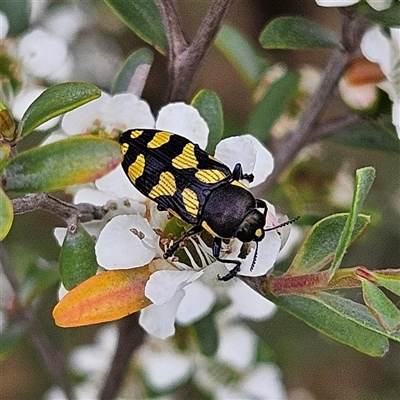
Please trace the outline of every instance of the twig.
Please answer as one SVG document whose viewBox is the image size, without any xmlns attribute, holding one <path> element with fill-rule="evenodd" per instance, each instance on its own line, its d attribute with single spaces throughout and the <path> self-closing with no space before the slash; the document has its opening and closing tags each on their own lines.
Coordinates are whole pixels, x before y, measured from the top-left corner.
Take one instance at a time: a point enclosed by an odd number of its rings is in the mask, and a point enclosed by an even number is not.
<svg viewBox="0 0 400 400">
<path fill-rule="evenodd" d="M 145 337 L 145 333 L 140 327 L 138 323 L 138 314 L 136 313 L 121 320 L 119 326 L 119 335 L 117 347 L 114 356 L 108 375 L 105 380 L 99 396 L 99 400 L 111 400 L 117 398 L 118 393 L 125 377 L 129 369 L 128 367 L 135 350 L 139 348 L 143 342 Z"/>
<path fill-rule="evenodd" d="M 215 0 L 212 5 L 209 11 L 203 20 L 191 44 L 188 43 L 184 36 L 173 0 L 156 0 L 162 15 L 165 28 L 167 33 L 168 45 L 169 94 L 168 96 L 169 100 L 183 100 L 187 96 L 190 85 L 203 57 L 206 53 L 219 29 L 222 21 L 232 0 Z"/>
<path fill-rule="evenodd" d="M 51 343 L 42 329 L 41 325 L 36 321 L 34 309 L 28 304 L 22 304 L 19 298 L 19 285 L 8 255 L 4 247 L 3 243 L 0 243 L 0 263 L 2 264 L 4 273 L 8 280 L 13 291 L 18 309 L 20 319 L 25 322 L 30 326 L 31 334 L 31 339 L 38 350 L 51 377 L 55 385 L 59 386 L 64 393 L 67 399 L 71 400 L 75 399 L 74 391 L 68 378 L 66 362 L 64 357 Z"/>
<path fill-rule="evenodd" d="M 69 225 L 78 219 L 82 222 L 87 222 L 95 219 L 99 219 L 103 218 L 107 211 L 104 207 L 96 206 L 88 203 L 72 204 L 61 200 L 51 195 L 43 193 L 37 194 L 29 194 L 22 197 L 13 199 L 12 202 L 14 214 L 22 214 L 40 209 L 46 210 L 63 218 L 67 223 Z"/>
<path fill-rule="evenodd" d="M 339 80 L 346 68 L 353 55 L 359 47 L 363 34 L 368 26 L 364 20 L 354 19 L 352 15 L 346 14 L 343 17 L 343 37 L 342 39 L 343 49 L 334 51 L 325 69 L 319 86 L 310 99 L 309 104 L 297 128 L 289 137 L 278 144 L 275 154 L 275 167 L 264 186 L 264 190 L 275 182 L 286 167 L 295 157 L 302 148 L 309 144 L 321 139 L 321 132 L 315 137 L 315 129 L 319 120 L 323 113 L 327 108 Z"/>
</svg>

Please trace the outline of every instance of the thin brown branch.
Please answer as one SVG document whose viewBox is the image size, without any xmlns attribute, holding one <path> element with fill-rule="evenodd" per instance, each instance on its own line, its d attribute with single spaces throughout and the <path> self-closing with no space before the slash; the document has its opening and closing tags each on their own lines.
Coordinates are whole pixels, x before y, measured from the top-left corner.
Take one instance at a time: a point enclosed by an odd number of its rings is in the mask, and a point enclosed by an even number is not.
<svg viewBox="0 0 400 400">
<path fill-rule="evenodd" d="M 71 400 L 75 399 L 74 391 L 68 378 L 67 367 L 64 356 L 53 346 L 47 337 L 41 326 L 36 319 L 33 307 L 29 304 L 22 304 L 19 297 L 19 285 L 16 277 L 9 257 L 4 247 L 3 243 L 0 243 L 0 264 L 2 265 L 4 273 L 12 288 L 15 299 L 15 303 L 18 308 L 18 317 L 30 327 L 31 339 L 35 346 L 38 350 L 43 360 L 48 372 L 52 379 L 55 385 L 59 386 L 67 399 Z"/>
<path fill-rule="evenodd" d="M 199 67 L 201 61 L 211 44 L 220 27 L 222 21 L 232 0 L 215 0 L 212 5 L 209 11 L 203 20 L 191 44 L 187 43 L 182 30 L 173 0 L 156 0 L 162 15 L 165 28 L 167 33 L 168 43 L 168 66 L 170 83 L 169 94 L 169 101 L 184 100 L 188 93 L 190 85 Z"/>
<path fill-rule="evenodd" d="M 343 48 L 334 51 L 325 69 L 319 86 L 312 96 L 301 120 L 297 128 L 291 135 L 278 144 L 275 154 L 275 167 L 273 172 L 269 177 L 263 189 L 267 188 L 277 180 L 280 175 L 302 148 L 315 141 L 322 138 L 319 131 L 318 137 L 315 136 L 315 130 L 319 120 L 323 113 L 327 108 L 339 81 L 354 53 L 358 50 L 363 34 L 368 26 L 364 20 L 354 19 L 352 15 L 345 14 L 343 17 L 343 39 L 342 37 Z"/>
<path fill-rule="evenodd" d="M 108 375 L 105 380 L 99 396 L 99 400 L 111 400 L 117 398 L 119 392 L 129 368 L 129 364 L 134 353 L 142 344 L 145 338 L 145 334 L 138 324 L 138 314 L 136 313 L 121 320 L 119 324 L 119 335 L 117 347 L 114 356 Z"/>
<path fill-rule="evenodd" d="M 87 222 L 95 219 L 99 219 L 103 218 L 107 211 L 104 207 L 96 206 L 88 203 L 72 204 L 61 200 L 49 194 L 40 193 L 38 194 L 29 194 L 22 197 L 13 199 L 12 202 L 14 214 L 22 214 L 40 209 L 46 210 L 63 218 L 67 223 L 75 221 L 78 219 L 82 222 Z"/>
</svg>

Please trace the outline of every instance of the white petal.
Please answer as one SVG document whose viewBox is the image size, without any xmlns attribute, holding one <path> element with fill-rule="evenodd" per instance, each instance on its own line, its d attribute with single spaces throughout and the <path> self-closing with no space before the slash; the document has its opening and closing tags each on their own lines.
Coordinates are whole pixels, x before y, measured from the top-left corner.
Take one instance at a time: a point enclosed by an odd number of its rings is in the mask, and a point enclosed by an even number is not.
<svg viewBox="0 0 400 400">
<path fill-rule="evenodd" d="M 190 358 L 181 354 L 167 351 L 153 352 L 155 351 L 147 351 L 141 358 L 143 368 L 150 385 L 157 390 L 163 391 L 178 385 L 180 384 L 191 374 L 193 365 Z"/>
<path fill-rule="evenodd" d="M 172 103 L 162 108 L 159 112 L 156 123 L 156 128 L 159 129 L 169 131 L 180 135 L 199 145 L 203 150 L 207 145 L 209 129 L 206 123 L 195 108 L 186 104 L 180 102 L 178 103 Z"/>
<path fill-rule="evenodd" d="M 0 11 L 0 40 L 4 39 L 7 35 L 9 28 L 9 22 L 6 14 Z"/>
<path fill-rule="evenodd" d="M 146 219 L 136 215 L 120 215 L 112 219 L 101 232 L 95 247 L 96 254 L 99 265 L 107 269 L 126 269 L 145 265 L 151 261 L 155 256 L 156 252 L 143 245 L 142 241 L 130 230 L 134 228 L 144 233 L 146 242 L 156 244 L 159 238 L 150 227 Z"/>
<path fill-rule="evenodd" d="M 399 139 L 400 139 L 400 99 L 399 99 L 393 103 L 392 114 L 392 120 L 394 125 L 395 125 Z"/>
<path fill-rule="evenodd" d="M 360 85 L 355 86 L 348 83 L 345 79 L 341 79 L 339 83 L 339 88 L 340 94 L 344 102 L 348 105 L 354 109 L 359 110 L 364 110 L 369 108 L 373 106 L 377 100 L 378 96 L 378 91 L 375 83 Z"/>
<path fill-rule="evenodd" d="M 364 56 L 370 61 L 378 63 L 386 77 L 389 77 L 391 74 L 391 51 L 389 39 L 384 35 L 378 27 L 373 27 L 366 32 L 361 42 L 361 50 Z"/>
<path fill-rule="evenodd" d="M 70 357 L 70 362 L 72 366 L 75 370 L 80 372 L 89 374 L 98 373 L 102 373 L 106 371 L 111 361 L 112 353 L 102 352 L 101 348 L 100 348 L 95 345 L 85 345 L 87 346 L 82 346 L 77 349 L 73 351 Z"/>
<path fill-rule="evenodd" d="M 392 2 L 392 0 L 367 0 L 367 3 L 373 8 L 378 11 L 381 11 L 386 9 L 390 7 Z"/>
<path fill-rule="evenodd" d="M 325 7 L 345 7 L 353 5 L 359 2 L 359 0 L 316 0 L 317 5 Z"/>
<path fill-rule="evenodd" d="M 280 371 L 272 364 L 263 364 L 265 363 L 257 365 L 252 372 L 248 374 L 241 384 L 240 389 L 248 394 L 249 398 L 254 398 L 266 400 L 283 400 L 287 399 L 285 389 L 282 383 Z"/>
<path fill-rule="evenodd" d="M 61 246 L 62 246 L 65 236 L 66 236 L 67 228 L 56 227 L 54 230 L 54 235 L 60 247 Z"/>
<path fill-rule="evenodd" d="M 230 326 L 223 329 L 220 336 L 220 343 L 217 354 L 218 359 L 229 365 L 231 367 L 237 370 L 243 370 L 249 366 L 254 360 L 256 348 L 256 338 L 254 334 L 251 330 L 243 325 L 233 325 L 235 326 Z"/>
<path fill-rule="evenodd" d="M 243 260 L 239 274 L 246 276 L 258 276 L 265 275 L 269 269 L 271 269 L 275 262 L 280 249 L 281 243 L 281 239 L 276 231 L 270 231 L 265 233 L 265 237 L 262 241 L 258 243 L 258 252 L 256 262 L 254 269 L 250 271 L 255 253 L 255 246 L 256 246 L 254 242 L 251 243 L 251 248 L 250 252 L 244 260 Z"/>
<path fill-rule="evenodd" d="M 28 108 L 33 102 L 35 100 L 44 92 L 44 88 L 35 88 L 31 89 L 24 89 L 19 92 L 15 98 L 12 107 L 12 112 L 15 117 L 20 120 L 25 112 Z M 41 130 L 45 130 L 53 128 L 59 121 L 60 117 L 55 117 L 42 124 L 36 129 Z"/>
<path fill-rule="evenodd" d="M 232 170 L 237 163 L 241 164 L 244 173 L 254 173 L 254 181 L 250 184 L 250 188 L 256 186 L 263 182 L 272 171 L 274 166 L 274 163 L 272 155 L 257 139 L 250 135 L 243 135 L 236 137 L 231 137 L 223 140 L 216 146 L 215 157 L 226 164 L 231 168 Z"/>
<path fill-rule="evenodd" d="M 274 303 L 271 302 L 252 289 L 246 284 L 240 280 L 236 280 L 227 288 L 227 293 L 232 302 L 231 307 L 234 314 L 247 318 L 258 320 L 266 319 L 273 316 L 277 308 Z"/>
<path fill-rule="evenodd" d="M 178 323 L 182 325 L 188 325 L 200 319 L 210 311 L 216 300 L 216 296 L 212 289 L 199 280 L 197 280 L 184 288 L 185 292 L 185 296 L 182 301 L 178 309 L 176 318 Z"/>
<path fill-rule="evenodd" d="M 179 291 L 192 282 L 200 277 L 201 273 L 192 271 L 161 270 L 163 271 L 157 271 L 152 274 L 146 284 L 145 293 L 146 297 L 152 301 L 156 305 L 161 305 L 171 300 L 177 291 Z"/>
<path fill-rule="evenodd" d="M 101 351 L 109 354 L 113 354 L 118 342 L 118 332 L 117 328 L 115 324 L 108 324 L 103 328 L 97 332 L 96 337 L 96 346 L 101 349 Z"/>
<path fill-rule="evenodd" d="M 19 56 L 30 73 L 40 78 L 44 78 L 50 75 L 63 65 L 67 57 L 68 52 L 66 42 L 55 36 L 48 33 L 41 29 L 35 29 L 22 37 L 19 44 L 18 51 Z"/>
<path fill-rule="evenodd" d="M 84 133 L 89 130 L 94 129 L 94 123 L 101 118 L 101 110 L 103 107 L 106 108 L 110 101 L 110 95 L 103 92 L 100 97 L 73 110 L 67 113 L 63 118 L 61 126 L 64 131 L 67 135 L 74 135 Z"/>
<path fill-rule="evenodd" d="M 141 312 L 139 320 L 139 324 L 151 335 L 161 339 L 165 339 L 175 333 L 175 328 L 174 326 L 177 309 L 185 294 L 183 290 L 179 290 L 169 302 L 159 306 L 153 304 L 140 311 Z"/>
<path fill-rule="evenodd" d="M 60 301 L 69 291 L 65 288 L 63 284 L 61 282 L 58 292 L 58 300 Z"/>
<path fill-rule="evenodd" d="M 132 184 L 127 177 L 123 170 L 121 165 L 120 165 L 108 174 L 99 179 L 95 183 L 97 188 L 101 191 L 110 192 L 114 193 L 118 197 L 128 197 L 140 201 L 145 201 L 146 197 L 139 192 Z"/>
<path fill-rule="evenodd" d="M 121 93 L 113 96 L 107 108 L 103 108 L 100 117 L 103 122 L 108 132 L 113 129 L 126 130 L 132 128 L 153 128 L 155 124 L 155 121 L 148 103 L 131 93 Z"/>
<path fill-rule="evenodd" d="M 290 230 L 289 235 L 284 246 L 280 251 L 277 257 L 277 262 L 286 258 L 291 254 L 293 250 L 300 242 L 303 237 L 303 231 L 298 226 L 294 225 L 293 225 Z"/>
<path fill-rule="evenodd" d="M 101 206 L 105 205 L 108 201 L 113 200 L 118 200 L 117 196 L 110 192 L 101 191 L 93 188 L 82 188 L 77 191 L 74 197 L 74 204 L 85 203 L 90 203 L 97 206 Z"/>
</svg>

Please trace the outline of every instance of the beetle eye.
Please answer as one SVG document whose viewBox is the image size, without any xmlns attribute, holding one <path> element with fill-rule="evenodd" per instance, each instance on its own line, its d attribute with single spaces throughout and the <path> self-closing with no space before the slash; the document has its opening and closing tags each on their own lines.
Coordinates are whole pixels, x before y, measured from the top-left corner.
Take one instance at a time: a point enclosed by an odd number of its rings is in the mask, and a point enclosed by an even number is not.
<svg viewBox="0 0 400 400">
<path fill-rule="evenodd" d="M 264 238 L 264 234 L 263 227 L 265 224 L 265 217 L 263 213 L 256 209 L 251 209 L 246 215 L 242 222 L 237 229 L 235 235 L 240 241 L 245 242 L 256 241 L 260 241 Z"/>
</svg>

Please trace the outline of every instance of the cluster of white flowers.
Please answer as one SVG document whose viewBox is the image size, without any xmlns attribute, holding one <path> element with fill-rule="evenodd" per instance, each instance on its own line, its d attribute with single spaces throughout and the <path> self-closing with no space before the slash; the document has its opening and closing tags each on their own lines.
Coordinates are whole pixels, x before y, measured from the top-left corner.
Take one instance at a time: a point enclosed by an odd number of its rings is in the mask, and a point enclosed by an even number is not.
<svg viewBox="0 0 400 400">
<path fill-rule="evenodd" d="M 228 265 L 215 261 L 211 255 L 211 251 L 200 238 L 192 241 L 201 261 L 201 266 L 196 264 L 186 248 L 187 253 L 192 261 L 192 267 L 178 261 L 171 262 L 162 259 L 164 249 L 154 229 L 164 229 L 168 219 L 168 213 L 158 211 L 154 204 L 137 191 L 128 180 L 120 166 L 99 180 L 92 185 L 77 188 L 74 197 L 74 203 L 85 202 L 109 206 L 110 210 L 103 221 L 96 221 L 86 224 L 88 231 L 98 239 L 95 248 L 98 264 L 106 270 L 140 267 L 147 264 L 155 258 L 159 258 L 157 266 L 160 270 L 153 273 L 146 286 L 146 296 L 154 303 L 141 311 L 140 324 L 151 334 L 160 338 L 165 338 L 174 334 L 176 321 L 181 324 L 190 324 L 209 312 L 219 296 L 230 298 L 238 314 L 259 318 L 269 315 L 272 304 L 241 282 L 220 283 L 215 276 L 226 274 Z M 170 104 L 161 109 L 156 120 L 152 115 L 148 104 L 132 94 L 118 94 L 112 97 L 103 93 L 100 98 L 69 113 L 63 119 L 60 130 L 46 138 L 47 143 L 77 134 L 95 132 L 110 136 L 129 128 L 155 128 L 175 132 L 197 143 L 203 148 L 207 145 L 208 127 L 195 108 L 183 103 Z M 241 162 L 244 170 L 255 174 L 254 186 L 264 181 L 273 168 L 273 157 L 253 136 L 245 135 L 240 137 L 234 137 L 221 141 L 216 148 L 216 157 L 232 168 L 237 162 Z M 282 235 L 275 231 L 270 231 L 259 245 L 257 262 L 254 269 L 250 271 L 255 249 L 251 248 L 248 257 L 243 260 L 240 274 L 253 276 L 264 275 L 275 263 L 282 244 Z M 224 253 L 222 257 L 237 258 L 243 244 L 235 238 L 229 245 L 229 255 Z M 269 205 L 267 224 L 271 226 L 278 224 L 273 206 Z M 55 234 L 61 244 L 65 234 L 65 229 L 57 228 Z M 132 228 L 141 233 L 140 237 L 132 233 Z M 240 305 L 252 303 L 251 309 Z"/>
</svg>

